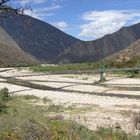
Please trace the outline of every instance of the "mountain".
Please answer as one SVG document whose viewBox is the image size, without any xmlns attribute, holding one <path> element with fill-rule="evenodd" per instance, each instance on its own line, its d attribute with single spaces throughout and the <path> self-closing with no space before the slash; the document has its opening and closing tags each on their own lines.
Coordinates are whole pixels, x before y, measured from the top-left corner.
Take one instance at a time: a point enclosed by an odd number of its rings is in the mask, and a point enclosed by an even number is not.
<svg viewBox="0 0 140 140">
<path fill-rule="evenodd" d="M 59 62 L 63 63 L 66 62 L 86 62 L 88 61 L 93 62 L 97 61 L 106 57 L 122 50 L 126 48 L 131 44 L 140 39 L 140 24 L 135 24 L 135 25 L 128 27 L 124 27 L 122 28 L 118 31 L 112 34 L 107 35 L 99 39 L 92 41 L 82 41 L 77 43 L 72 47 L 67 49 L 61 54 L 59 56 L 56 61 Z"/>
<path fill-rule="evenodd" d="M 35 62 L 43 63 L 47 63 L 52 61 L 61 53 L 66 49 L 72 46 L 76 43 L 80 41 L 80 40 L 73 37 L 63 32 L 58 29 L 47 23 L 31 17 L 29 16 L 17 14 L 11 12 L 11 13 L 8 14 L 4 13 L 0 13 L 0 26 L 1 30 L 0 31 L 0 54 L 6 55 L 7 59 L 6 61 L 10 66 L 9 61 L 10 63 L 12 56 L 16 64 L 18 60 L 22 58 L 27 58 L 25 59 L 31 61 L 31 59 Z M 9 53 L 7 52 L 2 52 L 7 49 L 5 47 L 9 48 Z M 3 14 L 6 15 L 4 18 L 1 17 Z M 11 52 L 16 52 L 16 56 L 13 56 L 14 53 Z M 3 46 L 3 44 L 6 44 L 6 47 Z M 0 57 L 4 57 L 2 56 L 0 56 Z M 15 60 L 14 57 L 16 58 Z"/>
<path fill-rule="evenodd" d="M 107 57 L 127 48 L 128 47 L 139 39 L 140 39 L 140 24 L 136 24 L 132 26 L 128 27 L 123 27 L 118 31 L 112 34 L 107 35 L 99 39 L 92 41 L 82 41 L 67 34 L 47 23 L 31 17 L 29 16 L 12 13 L 6 14 L 5 12 L 6 17 L 2 18 L 3 13 L 0 13 L 0 65 L 12 66 L 16 65 L 26 65 L 42 63 L 59 63 L 82 62 L 95 62 L 99 60 Z M 129 54 L 132 55 L 134 54 Z"/>
<path fill-rule="evenodd" d="M 140 59 L 140 39 L 130 45 L 129 47 L 125 49 L 110 56 L 105 59 L 109 60 L 112 60 L 120 62 L 124 61 L 135 60 L 136 58 L 136 60 Z"/>
<path fill-rule="evenodd" d="M 20 65 L 25 66 L 29 65 L 38 64 L 39 62 L 32 56 L 26 53 L 18 47 L 17 43 L 0 27 L 0 66 L 18 66 Z"/>
</svg>

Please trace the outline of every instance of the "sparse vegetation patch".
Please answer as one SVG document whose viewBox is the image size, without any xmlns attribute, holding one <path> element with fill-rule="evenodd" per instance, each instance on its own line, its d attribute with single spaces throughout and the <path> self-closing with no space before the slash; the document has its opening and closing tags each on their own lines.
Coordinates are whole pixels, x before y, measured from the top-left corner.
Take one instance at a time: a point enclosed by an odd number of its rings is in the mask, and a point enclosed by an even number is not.
<svg viewBox="0 0 140 140">
<path fill-rule="evenodd" d="M 73 121 L 65 120 L 63 116 L 61 115 L 56 115 L 69 110 L 73 111 L 74 106 L 66 108 L 60 105 L 55 105 L 48 99 L 37 99 L 37 97 L 28 95 L 30 96 L 15 96 L 10 100 L 9 101 L 9 96 L 5 99 L 9 102 L 6 103 L 8 107 L 7 109 L 7 113 L 5 114 L 1 114 L 0 117 L 0 139 L 5 140 L 3 139 L 12 140 L 26 140 L 24 139 L 33 140 L 70 140 L 68 139 L 77 140 L 110 140 L 138 140 L 140 137 L 139 135 L 135 135 L 127 134 L 119 128 L 118 129 L 110 128 L 99 128 L 95 131 L 92 131 L 81 125 Z M 50 104 L 46 106 L 42 105 L 38 105 L 32 104 L 32 100 L 36 99 L 41 101 L 45 100 L 45 103 Z M 1 91 L 3 92 L 1 93 L 8 90 L 6 89 Z M 49 115 L 53 113 L 54 114 L 52 117 Z M 5 96 L 6 95 L 8 93 L 4 92 Z"/>
</svg>

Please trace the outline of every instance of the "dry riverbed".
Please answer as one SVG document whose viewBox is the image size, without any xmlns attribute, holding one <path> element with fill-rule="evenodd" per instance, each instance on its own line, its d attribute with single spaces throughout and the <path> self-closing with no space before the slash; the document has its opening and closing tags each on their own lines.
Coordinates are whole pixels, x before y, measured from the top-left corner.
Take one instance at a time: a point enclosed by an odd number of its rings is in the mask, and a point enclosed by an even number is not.
<svg viewBox="0 0 140 140">
<path fill-rule="evenodd" d="M 57 105 L 61 105 L 65 107 L 68 107 L 72 110 L 69 112 L 67 110 L 60 114 L 54 113 L 56 114 L 48 114 L 51 116 L 58 115 L 62 115 L 65 119 L 69 119 L 76 120 L 77 122 L 82 124 L 93 130 L 100 126 L 112 126 L 117 128 L 120 127 L 127 132 L 134 132 L 138 131 L 134 128 L 132 119 L 134 114 L 140 111 L 140 89 L 139 91 L 140 83 L 140 79 L 134 79 L 115 76 L 108 76 L 107 79 L 108 81 L 102 84 L 96 84 L 100 77 L 97 75 L 84 75 L 86 74 L 80 75 L 68 74 L 60 75 L 62 74 L 56 75 L 45 75 L 33 73 L 26 70 L 21 71 L 14 69 L 8 69 L 8 71 L 3 71 L 6 69 L 1 69 L 0 75 L 7 77 L 12 77 L 33 83 L 40 85 L 48 86 L 59 90 L 43 90 L 35 89 L 27 87 L 6 83 L 4 79 L 0 79 L 0 88 L 7 87 L 13 95 L 34 95 L 43 98 L 45 97 L 50 100 Z M 39 105 L 45 105 L 44 103 Z"/>
</svg>

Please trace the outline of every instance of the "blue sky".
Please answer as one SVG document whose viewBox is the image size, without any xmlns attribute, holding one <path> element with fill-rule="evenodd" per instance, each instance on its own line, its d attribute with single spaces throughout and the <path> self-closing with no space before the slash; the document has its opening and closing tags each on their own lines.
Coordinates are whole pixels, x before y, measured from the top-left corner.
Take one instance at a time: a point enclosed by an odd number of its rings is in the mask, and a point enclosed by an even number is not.
<svg viewBox="0 0 140 140">
<path fill-rule="evenodd" d="M 109 34 L 114 32 L 118 30 L 123 26 L 127 26 L 140 22 L 140 0 L 20 0 L 20 4 L 25 5 L 23 4 L 29 5 L 33 10 L 33 12 L 29 11 L 30 10 L 25 11 L 25 13 L 34 17 L 40 19 L 53 25 L 65 32 L 78 38 L 85 40 L 93 40 L 101 37 L 105 35 L 105 34 Z"/>
</svg>

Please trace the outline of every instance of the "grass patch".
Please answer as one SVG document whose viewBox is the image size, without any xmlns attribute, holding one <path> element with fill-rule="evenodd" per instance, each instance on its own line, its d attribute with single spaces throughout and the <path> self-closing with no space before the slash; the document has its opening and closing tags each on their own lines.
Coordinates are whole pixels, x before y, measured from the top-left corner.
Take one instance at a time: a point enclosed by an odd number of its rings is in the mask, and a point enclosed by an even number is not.
<svg viewBox="0 0 140 140">
<path fill-rule="evenodd" d="M 84 71 L 89 70 L 93 70 L 99 68 L 99 63 L 78 63 L 74 64 L 66 64 L 54 66 L 41 66 L 41 65 L 30 67 L 30 70 L 34 72 L 57 72 L 61 71 L 59 72 L 64 71 L 71 71 L 71 70 L 75 71 L 79 71 L 79 70 L 83 71 L 86 70 Z"/>
<path fill-rule="evenodd" d="M 23 95 L 25 96 L 21 96 L 26 100 L 35 100 L 40 99 L 36 96 L 32 95 Z"/>
<path fill-rule="evenodd" d="M 140 78 L 140 74 L 138 70 L 131 70 L 129 71 L 123 71 L 115 72 L 113 73 L 121 76 L 124 76 L 128 78 Z"/>
<path fill-rule="evenodd" d="M 53 102 L 48 98 L 46 97 L 45 96 L 42 100 L 44 104 L 49 103 Z"/>
<path fill-rule="evenodd" d="M 50 100 L 46 99 L 45 103 L 49 102 L 51 104 L 48 106 L 32 104 L 31 105 L 32 99 L 37 99 L 36 97 L 30 96 L 18 96 L 14 96 L 6 103 L 8 107 L 7 109 L 7 113 L 5 114 L 1 114 L 0 117 L 0 139 L 5 140 L 71 140 L 123 140 L 138 140 L 140 137 L 139 135 L 128 135 L 120 129 L 106 128 L 100 128 L 96 131 L 92 131 L 81 125 L 80 125 L 73 121 L 64 120 L 63 116 L 58 116 L 51 118 L 48 116 L 53 113 L 60 114 L 66 109 L 67 111 L 67 108 L 63 108 L 65 107 L 59 105 L 55 105 L 50 102 Z M 40 100 L 43 102 L 42 98 Z"/>
<path fill-rule="evenodd" d="M 68 106 L 66 109 L 67 112 L 71 114 L 76 114 L 83 113 L 90 112 L 93 111 L 91 112 L 103 109 L 97 105 L 92 105 L 79 107 L 75 105 L 70 105 L 72 106 Z"/>
<path fill-rule="evenodd" d="M 65 108 L 63 106 L 59 105 L 56 105 L 52 104 L 50 105 L 46 108 L 47 110 L 47 112 L 51 112 L 56 113 L 64 112 Z"/>
<path fill-rule="evenodd" d="M 92 71 L 96 69 L 96 70 L 99 69 L 100 65 L 102 61 L 103 60 L 96 62 L 92 63 L 92 62 L 79 63 L 65 64 L 64 64 L 53 66 L 46 66 L 38 65 L 30 67 L 29 70 L 33 71 L 34 72 L 56 72 L 71 71 Z M 105 68 L 124 68 L 128 67 L 126 68 L 138 67 L 138 61 L 140 58 L 136 58 L 132 59 L 128 61 L 124 61 L 120 62 L 107 60 L 105 62 Z"/>
</svg>

